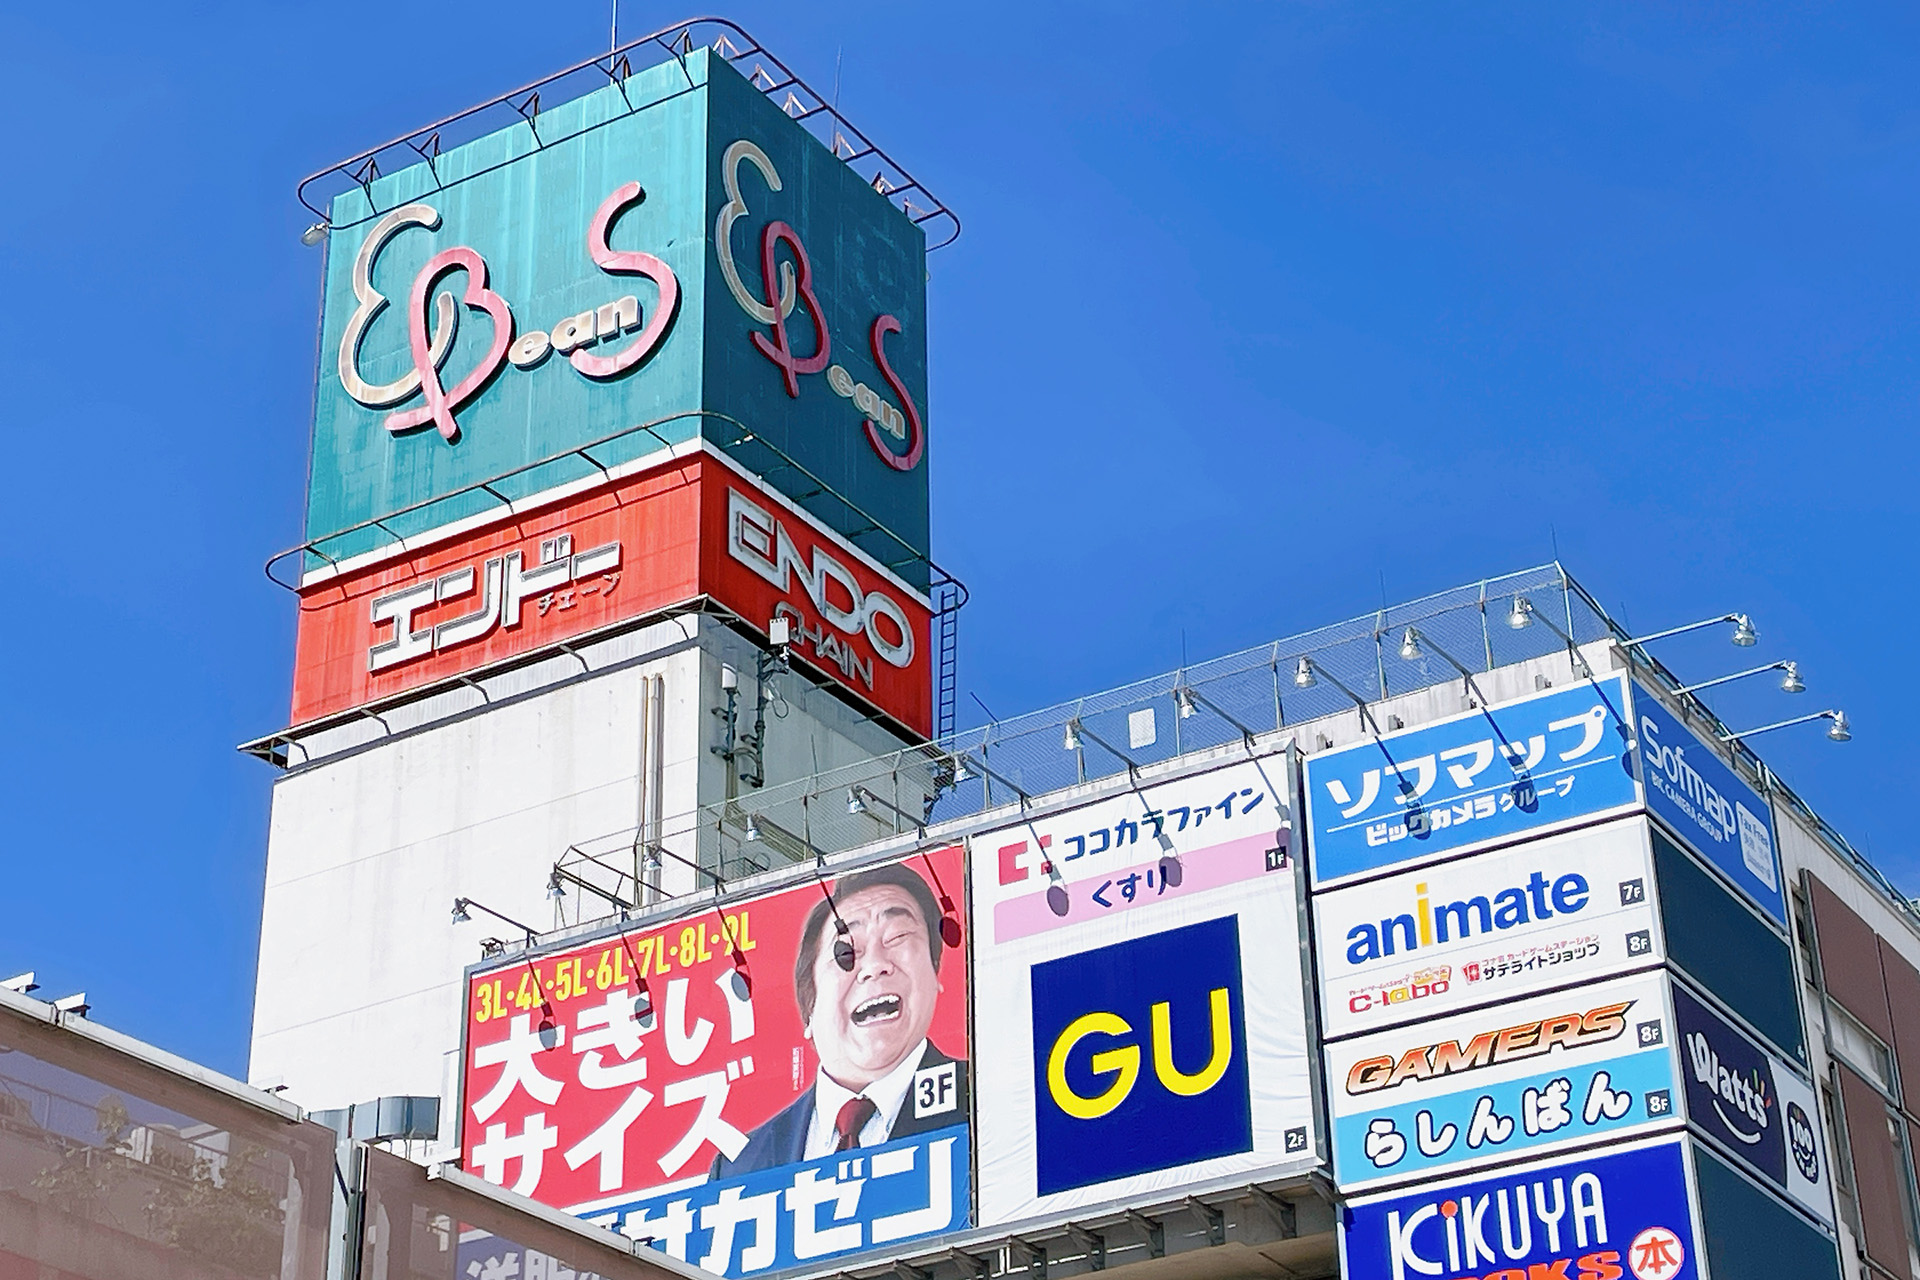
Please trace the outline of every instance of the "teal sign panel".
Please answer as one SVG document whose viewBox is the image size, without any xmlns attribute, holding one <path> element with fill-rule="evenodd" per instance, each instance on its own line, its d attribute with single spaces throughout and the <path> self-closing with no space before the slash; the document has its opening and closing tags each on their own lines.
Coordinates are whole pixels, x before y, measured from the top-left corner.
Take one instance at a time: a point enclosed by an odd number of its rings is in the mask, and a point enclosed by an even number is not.
<svg viewBox="0 0 1920 1280">
<path fill-rule="evenodd" d="M 337 196 L 331 204 L 306 535 L 331 560 L 371 550 L 696 439 L 723 450 L 916 587 L 928 581 L 924 235 L 911 219 L 721 58 L 699 50 Z"/>
</svg>

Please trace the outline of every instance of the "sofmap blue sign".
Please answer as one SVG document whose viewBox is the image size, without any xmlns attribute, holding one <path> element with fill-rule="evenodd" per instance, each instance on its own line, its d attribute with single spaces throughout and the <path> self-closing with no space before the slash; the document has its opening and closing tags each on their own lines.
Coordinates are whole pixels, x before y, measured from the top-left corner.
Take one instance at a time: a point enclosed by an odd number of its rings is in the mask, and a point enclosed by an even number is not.
<svg viewBox="0 0 1920 1280">
<path fill-rule="evenodd" d="M 1548 1276 L 1576 1280 L 1688 1280 L 1701 1274 L 1683 1144 L 1670 1138 L 1660 1143 L 1609 1149 L 1508 1170 L 1497 1176 L 1432 1184 L 1398 1195 L 1352 1203 L 1342 1216 L 1342 1275 L 1349 1280 L 1545 1280 Z"/>
<path fill-rule="evenodd" d="M 1036 1112 L 1035 1125 L 1037 1189 L 1043 1195 L 1254 1149 L 1237 917 L 1230 915 L 1034 965 L 1031 971 Z"/>
<path fill-rule="evenodd" d="M 740 1277 L 816 1264 L 837 1257 L 966 1226 L 971 1206 L 968 1130 L 964 1124 L 740 1177 L 719 1179 L 680 1191 L 580 1214 L 720 1276 Z"/>
<path fill-rule="evenodd" d="M 1654 696 L 1636 688 L 1633 705 L 1648 808 L 1750 899 L 1784 928 L 1786 917 L 1769 804 Z"/>
<path fill-rule="evenodd" d="M 1305 768 L 1311 838 L 1309 863 L 1315 888 L 1326 887 L 1390 869 L 1414 866 L 1527 833 L 1542 832 L 1637 805 L 1639 794 L 1629 760 L 1625 680 L 1617 678 L 1570 686 L 1308 757 Z"/>
</svg>

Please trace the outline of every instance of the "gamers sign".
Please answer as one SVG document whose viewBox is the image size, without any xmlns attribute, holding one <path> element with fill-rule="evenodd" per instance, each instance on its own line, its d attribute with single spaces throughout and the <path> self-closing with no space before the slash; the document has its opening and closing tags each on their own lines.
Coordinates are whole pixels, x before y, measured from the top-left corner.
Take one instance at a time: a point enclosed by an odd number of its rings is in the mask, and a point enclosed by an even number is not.
<svg viewBox="0 0 1920 1280">
<path fill-rule="evenodd" d="M 622 293 L 577 314 L 547 318 L 550 327 L 521 330 L 511 301 L 490 286 L 490 266 L 480 251 L 463 244 L 435 251 L 415 275 L 402 304 L 411 368 L 390 382 L 372 383 L 361 370 L 362 346 L 370 329 L 394 302 L 374 285 L 375 266 L 388 244 L 410 229 L 438 230 L 442 214 L 425 201 L 406 204 L 378 218 L 356 253 L 350 274 L 355 307 L 345 324 L 336 353 L 337 378 L 348 397 L 366 408 L 387 411 L 381 423 L 395 437 L 431 427 L 450 445 L 461 439 L 460 411 L 510 366 L 529 375 L 558 355 L 583 379 L 606 383 L 642 366 L 667 340 L 680 309 L 680 283 L 670 265 L 652 253 L 611 248 L 610 233 L 622 215 L 648 198 L 639 182 L 626 182 L 606 197 L 589 220 L 584 239 L 587 256 L 615 287 L 629 279 L 650 280 L 658 296 L 649 310 L 634 293 Z M 782 190 L 782 179 L 764 149 L 742 138 L 726 148 L 721 167 L 727 198 L 713 225 L 713 246 L 722 277 L 734 299 L 760 330 L 747 335 L 792 398 L 799 398 L 801 376 L 824 375 L 827 386 L 859 411 L 868 443 L 884 465 L 901 472 L 915 469 L 924 454 L 925 434 L 918 408 L 888 359 L 885 340 L 903 329 L 895 315 L 878 314 L 866 334 L 869 351 L 887 391 L 876 391 L 833 360 L 833 337 L 816 291 L 810 258 L 798 232 L 784 220 L 769 220 L 760 231 L 757 256 L 763 296 L 757 296 L 740 272 L 734 249 L 735 224 L 751 212 L 740 183 L 742 168 L 751 164 L 770 191 Z M 471 369 L 448 371 L 459 325 L 466 312 L 483 313 L 491 322 L 491 337 Z M 457 272 L 466 276 L 462 291 L 435 288 Z M 796 337 L 812 349 L 796 350 Z"/>
</svg>

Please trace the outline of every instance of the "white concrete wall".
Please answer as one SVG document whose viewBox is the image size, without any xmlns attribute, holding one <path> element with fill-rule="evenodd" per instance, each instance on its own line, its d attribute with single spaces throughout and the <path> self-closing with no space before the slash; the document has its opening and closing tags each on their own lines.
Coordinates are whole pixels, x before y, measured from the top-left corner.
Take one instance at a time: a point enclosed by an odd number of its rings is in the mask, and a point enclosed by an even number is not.
<svg viewBox="0 0 1920 1280">
<path fill-rule="evenodd" d="M 754 649 L 746 640 L 708 618 L 686 617 L 480 681 L 482 687 L 450 690 L 317 734 L 291 753 L 296 766 L 277 780 L 273 798 L 249 1079 L 287 1085 L 287 1096 L 310 1109 L 334 1108 L 393 1094 L 441 1095 L 450 1120 L 463 1007 L 462 974 L 490 935 L 518 944 L 515 930 L 474 908 L 469 924 L 451 924 L 452 899 L 469 897 L 543 932 L 562 922 L 607 915 L 612 908 L 572 888 L 558 912 L 546 893 L 550 870 L 571 845 L 635 829 L 642 819 L 642 708 L 646 679 L 663 680 L 662 783 L 658 806 L 669 849 L 692 856 L 694 840 L 672 835 L 699 805 L 751 790 L 712 749 L 722 741 L 720 670 L 724 660 L 741 672 L 741 731 L 752 728 Z M 901 740 L 837 698 L 789 675 L 781 678 L 786 715 L 769 718 L 768 782 L 898 749 Z M 660 883 L 670 895 L 696 887 L 691 867 L 668 860 Z"/>
<path fill-rule="evenodd" d="M 487 935 L 514 939 L 514 930 L 475 910 L 470 924 L 450 923 L 452 898 L 471 897 L 539 929 L 552 915 L 544 891 L 549 868 L 571 841 L 635 822 L 638 804 L 642 676 L 663 676 L 667 705 L 665 774 L 668 805 L 679 808 L 693 800 L 697 653 L 688 652 L 573 684 L 287 774 L 276 785 L 272 812 L 250 1077 L 283 1079 L 290 1097 L 309 1109 L 341 1106 L 387 1094 L 441 1094 L 449 1079 L 446 1055 L 457 1049 L 463 1000 L 459 978 Z"/>
</svg>

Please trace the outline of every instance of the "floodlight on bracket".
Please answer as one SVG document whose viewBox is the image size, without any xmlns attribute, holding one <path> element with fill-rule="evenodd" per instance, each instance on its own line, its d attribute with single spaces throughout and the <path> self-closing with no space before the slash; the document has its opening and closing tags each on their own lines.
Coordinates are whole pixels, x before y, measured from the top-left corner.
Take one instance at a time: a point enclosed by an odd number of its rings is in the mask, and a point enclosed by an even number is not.
<svg viewBox="0 0 1920 1280">
<path fill-rule="evenodd" d="M 1640 647 L 1654 641 L 1726 623 L 1733 623 L 1734 630 L 1730 640 L 1737 647 L 1752 647 L 1757 641 L 1757 633 L 1748 615 L 1737 613 L 1731 613 L 1623 641 L 1623 647 Z"/>
<path fill-rule="evenodd" d="M 1404 632 L 1400 653 L 1403 660 L 1415 661 L 1424 655 L 1423 643 L 1461 674 L 1467 686 L 1483 708 L 1489 706 L 1489 701 L 1478 685 L 1473 672 L 1429 636 L 1412 626 L 1408 626 Z"/>
<path fill-rule="evenodd" d="M 1529 599 L 1522 595 L 1515 595 L 1507 617 L 1508 627 L 1514 630 L 1523 630 L 1538 621 L 1565 643 L 1577 673 L 1583 678 L 1590 681 L 1597 678 L 1572 637 L 1543 613 L 1539 612 Z"/>
<path fill-rule="evenodd" d="M 1675 693 L 1688 694 L 1741 679 L 1777 670 L 1785 673 L 1778 686 L 1784 693 L 1797 694 L 1805 691 L 1806 686 L 1800 674 L 1797 661 L 1783 660 L 1679 688 Z"/>
<path fill-rule="evenodd" d="M 1832 721 L 1825 735 L 1832 741 L 1842 743 L 1850 741 L 1852 736 L 1848 719 L 1844 710 L 1828 709 L 1822 711 L 1739 732 L 1720 735 L 1720 742 L 1731 744 L 1766 732 L 1820 720 Z"/>
<path fill-rule="evenodd" d="M 1249 752 L 1254 750 L 1255 734 L 1248 726 L 1200 693 L 1194 687 L 1182 684 L 1174 687 L 1173 696 L 1182 718 L 1190 718 L 1195 712 L 1196 706 L 1205 708 L 1239 731 Z"/>
<path fill-rule="evenodd" d="M 451 921 L 455 925 L 471 920 L 470 910 L 478 910 L 522 932 L 529 948 L 537 943 L 538 931 L 475 900 L 467 897 L 454 897 Z"/>
<path fill-rule="evenodd" d="M 1354 703 L 1360 715 L 1376 739 L 1383 735 L 1370 710 L 1366 701 L 1326 668 L 1309 656 L 1303 655 L 1298 660 L 1294 681 L 1296 687 L 1304 689 L 1313 687 L 1317 682 L 1317 677 L 1324 677 Z"/>
</svg>

